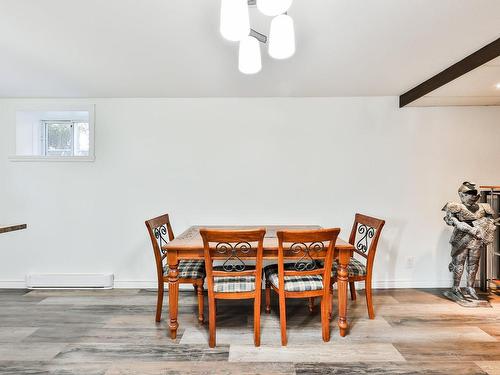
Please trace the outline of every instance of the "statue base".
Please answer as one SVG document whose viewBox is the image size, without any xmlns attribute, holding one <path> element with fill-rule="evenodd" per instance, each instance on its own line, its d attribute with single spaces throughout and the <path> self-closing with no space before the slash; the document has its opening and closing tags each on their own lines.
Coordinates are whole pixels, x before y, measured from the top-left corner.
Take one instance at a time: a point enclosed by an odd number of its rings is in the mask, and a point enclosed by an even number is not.
<svg viewBox="0 0 500 375">
<path fill-rule="evenodd" d="M 484 307 L 488 307 L 492 308 L 489 302 L 484 300 L 475 300 L 471 299 L 459 298 L 456 294 L 451 291 L 448 290 L 444 292 L 443 293 L 444 296 L 452 301 L 456 302 L 459 305 L 463 307 L 473 308 Z"/>
</svg>

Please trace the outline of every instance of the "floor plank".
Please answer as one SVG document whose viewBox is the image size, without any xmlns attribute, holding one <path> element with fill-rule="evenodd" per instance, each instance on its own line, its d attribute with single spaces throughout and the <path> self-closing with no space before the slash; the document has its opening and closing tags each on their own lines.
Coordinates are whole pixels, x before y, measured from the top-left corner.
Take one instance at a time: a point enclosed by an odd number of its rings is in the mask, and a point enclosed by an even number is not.
<svg viewBox="0 0 500 375">
<path fill-rule="evenodd" d="M 480 324 L 477 326 L 488 334 L 498 339 L 500 339 L 500 322 L 496 323 L 484 324 Z"/>
<path fill-rule="evenodd" d="M 295 369 L 292 363 L 245 363 L 243 367 L 240 363 L 220 362 L 210 362 L 190 363 L 187 367 L 185 362 L 155 362 L 151 363 L 132 363 L 114 364 L 106 373 L 106 375 L 206 375 L 210 374 L 227 375 L 286 375 L 295 374 Z"/>
<path fill-rule="evenodd" d="M 74 327 L 63 327 L 56 330 L 50 327 L 44 327 L 38 329 L 33 333 L 23 339 L 23 343 L 117 343 L 129 344 L 132 339 L 134 343 L 141 344 L 163 344 L 168 336 L 164 327 L 159 327 L 150 329 L 140 328 L 130 328 L 126 329 L 120 328 L 96 328 Z M 178 336 L 181 338 L 183 330 Z"/>
<path fill-rule="evenodd" d="M 0 361 L 0 374 L 5 375 L 36 375 L 40 374 L 63 375 L 105 375 L 111 363 L 96 363 L 80 362 L 82 363 L 65 362 L 59 363 L 55 361 L 46 362 L 6 361 Z"/>
<path fill-rule="evenodd" d="M 70 361 L 75 362 L 101 362 L 128 361 L 132 358 L 137 361 L 227 361 L 229 353 L 229 347 L 221 345 L 213 349 L 209 348 L 205 345 L 180 345 L 173 342 L 166 342 L 161 345 L 131 343 L 127 344 L 103 344 L 99 343 L 89 344 L 69 344 L 54 358 L 58 360 Z"/>
<path fill-rule="evenodd" d="M 476 364 L 484 371 L 488 374 L 491 375 L 500 375 L 500 361 L 477 361 Z"/>
<path fill-rule="evenodd" d="M 34 333 L 38 329 L 35 327 L 0 327 L 0 343 L 11 343 L 18 342 L 24 339 Z"/>
<path fill-rule="evenodd" d="M 61 343 L 55 344 L 47 343 L 43 345 L 19 343 L 0 343 L 0 359 L 3 361 L 46 361 L 52 359 L 61 352 L 66 345 Z"/>
<path fill-rule="evenodd" d="M 425 345 L 414 343 L 395 343 L 394 345 L 404 357 L 408 361 L 494 361 L 500 361 L 500 342 L 469 342 L 466 344 L 459 342 L 441 342 L 439 343 L 428 343 Z"/>
<path fill-rule="evenodd" d="M 469 374 L 484 375 L 488 373 L 472 362 L 463 362 L 459 363 L 453 362 L 397 362 L 373 363 L 359 362 L 357 363 L 301 363 L 295 364 L 296 375 L 323 375 L 338 374 L 361 375 L 367 374 L 374 375 L 389 375 L 393 374 L 402 375 L 415 375 L 419 374 L 432 375 L 471 375 Z"/>
<path fill-rule="evenodd" d="M 230 345 L 229 362 L 316 362 L 357 362 L 361 361 L 370 362 L 374 361 L 391 362 L 405 361 L 404 357 L 399 353 L 393 345 L 384 343 L 358 343 L 354 346 L 347 343 L 323 343 L 325 344 L 301 345 L 289 345 L 285 347 L 279 346 L 266 346 L 256 347 L 252 345 L 246 345 L 234 344 Z"/>
</svg>

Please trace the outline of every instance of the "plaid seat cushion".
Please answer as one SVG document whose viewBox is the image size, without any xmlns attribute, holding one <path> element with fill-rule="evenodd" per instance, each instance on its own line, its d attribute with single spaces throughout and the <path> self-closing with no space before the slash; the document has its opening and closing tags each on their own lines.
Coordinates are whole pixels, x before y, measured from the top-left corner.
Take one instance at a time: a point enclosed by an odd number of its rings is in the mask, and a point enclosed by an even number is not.
<svg viewBox="0 0 500 375">
<path fill-rule="evenodd" d="M 226 277 L 214 277 L 214 292 L 218 293 L 225 292 L 249 292 L 255 290 L 255 276 L 228 276 Z"/>
<path fill-rule="evenodd" d="M 365 276 L 367 275 L 366 267 L 363 263 L 358 260 L 352 257 L 348 266 L 348 277 Z M 337 274 L 338 263 L 336 260 L 333 264 L 332 271 L 332 276 L 336 278 Z"/>
<path fill-rule="evenodd" d="M 322 276 L 318 275 L 314 275 L 310 276 L 285 276 L 284 279 L 285 283 L 284 290 L 292 292 L 308 291 L 319 290 L 323 289 L 323 281 Z M 279 288 L 278 265 L 276 264 L 265 266 L 264 271 L 266 278 L 275 288 Z M 294 264 L 285 264 L 285 269 L 289 270 L 293 269 Z"/>
<path fill-rule="evenodd" d="M 180 260 L 178 267 L 178 278 L 187 279 L 197 279 L 205 277 L 205 271 L 204 260 Z M 164 266 L 164 275 L 168 275 L 169 271 L 168 266 Z"/>
</svg>

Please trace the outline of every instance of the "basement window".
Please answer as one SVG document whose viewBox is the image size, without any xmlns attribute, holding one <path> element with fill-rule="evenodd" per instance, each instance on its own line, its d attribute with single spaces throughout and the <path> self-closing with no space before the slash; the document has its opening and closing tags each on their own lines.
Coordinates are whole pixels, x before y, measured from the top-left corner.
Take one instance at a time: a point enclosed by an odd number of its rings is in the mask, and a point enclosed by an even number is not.
<svg viewBox="0 0 500 375">
<path fill-rule="evenodd" d="M 16 111 L 16 147 L 15 154 L 9 158 L 16 161 L 36 161 L 40 160 L 53 161 L 94 161 L 93 127 L 93 109 L 91 110 L 59 111 Z"/>
<path fill-rule="evenodd" d="M 41 139 L 43 154 L 46 156 L 89 156 L 89 123 L 83 121 L 65 120 L 61 121 L 49 120 L 41 122 L 42 131 L 40 132 L 42 135 Z"/>
</svg>

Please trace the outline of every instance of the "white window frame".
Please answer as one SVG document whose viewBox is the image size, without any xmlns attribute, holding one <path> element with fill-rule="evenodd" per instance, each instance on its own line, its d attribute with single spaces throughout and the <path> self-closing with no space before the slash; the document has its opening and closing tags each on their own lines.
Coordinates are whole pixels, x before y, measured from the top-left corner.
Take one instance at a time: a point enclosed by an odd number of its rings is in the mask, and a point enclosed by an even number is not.
<svg viewBox="0 0 500 375">
<path fill-rule="evenodd" d="M 8 160 L 15 162 L 41 162 L 45 161 L 54 162 L 91 162 L 95 161 L 95 105 L 84 105 L 78 104 L 74 105 L 68 104 L 55 104 L 51 105 L 43 104 L 21 104 L 12 106 L 11 116 L 9 116 L 13 125 L 13 129 L 12 150 Z M 59 111 L 85 111 L 89 113 L 89 156 L 69 156 L 47 155 L 16 155 L 16 113 L 20 111 L 40 111 L 44 112 Z"/>
</svg>

